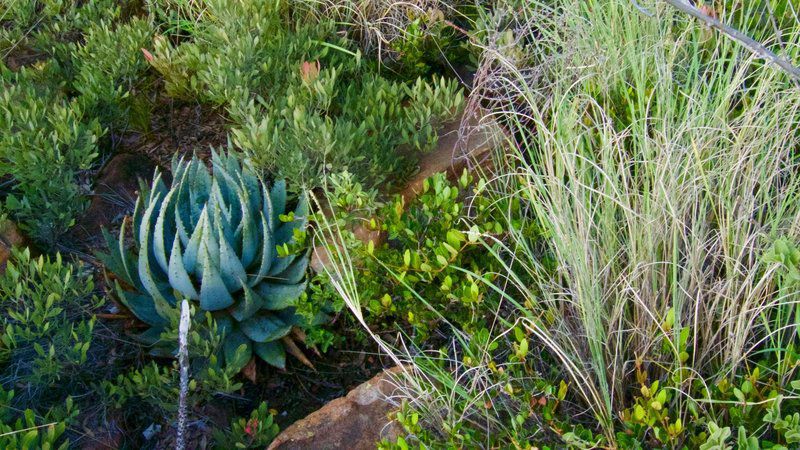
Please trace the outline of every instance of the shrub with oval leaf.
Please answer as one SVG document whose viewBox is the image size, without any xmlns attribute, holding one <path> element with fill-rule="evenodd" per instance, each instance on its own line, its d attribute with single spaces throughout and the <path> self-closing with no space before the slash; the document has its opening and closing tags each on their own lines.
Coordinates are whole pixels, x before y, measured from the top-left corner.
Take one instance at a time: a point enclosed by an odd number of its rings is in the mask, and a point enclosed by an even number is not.
<svg viewBox="0 0 800 450">
<path fill-rule="evenodd" d="M 225 337 L 222 347 L 226 364 L 244 365 L 253 353 L 273 366 L 285 367 L 285 349 L 281 341 L 296 326 L 303 327 L 310 324 L 295 312 L 295 307 L 306 286 L 307 255 L 293 251 L 303 239 L 308 210 L 306 199 L 301 197 L 294 211 L 286 213 L 287 195 L 285 181 L 277 181 L 269 190 L 247 162 L 241 164 L 234 156 L 214 153 L 212 160 L 213 175 L 198 158 L 173 161 L 173 183 L 168 189 L 158 171 L 149 189 L 141 189 L 132 220 L 134 252 L 125 247 L 125 224 L 117 239 L 106 233 L 110 253 L 100 256 L 122 283 L 116 283 L 119 298 L 137 317 L 152 327 L 141 336 L 144 340 L 156 341 L 176 314 L 179 298 L 188 298 L 202 311 L 210 312 Z"/>
</svg>

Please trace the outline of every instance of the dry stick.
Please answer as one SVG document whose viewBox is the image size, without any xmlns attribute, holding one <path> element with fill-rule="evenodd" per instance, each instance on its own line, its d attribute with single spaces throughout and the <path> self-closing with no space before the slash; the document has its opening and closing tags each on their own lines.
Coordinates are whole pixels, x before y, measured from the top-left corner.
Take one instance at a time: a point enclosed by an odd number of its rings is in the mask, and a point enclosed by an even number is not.
<svg viewBox="0 0 800 450">
<path fill-rule="evenodd" d="M 682 12 L 702 21 L 708 26 L 716 29 L 732 39 L 742 44 L 752 52 L 761 58 L 776 65 L 782 69 L 797 82 L 800 82 L 800 70 L 788 61 L 780 57 L 760 43 L 734 28 L 723 23 L 717 19 L 701 11 L 683 0 L 664 0 L 664 1 Z"/>
<path fill-rule="evenodd" d="M 185 450 L 185 431 L 187 412 L 187 401 L 189 377 L 188 374 L 188 334 L 190 322 L 189 305 L 187 300 L 183 299 L 181 305 L 181 312 L 179 326 L 179 355 L 180 377 L 180 387 L 178 413 L 178 418 L 176 444 L 176 450 Z"/>
</svg>

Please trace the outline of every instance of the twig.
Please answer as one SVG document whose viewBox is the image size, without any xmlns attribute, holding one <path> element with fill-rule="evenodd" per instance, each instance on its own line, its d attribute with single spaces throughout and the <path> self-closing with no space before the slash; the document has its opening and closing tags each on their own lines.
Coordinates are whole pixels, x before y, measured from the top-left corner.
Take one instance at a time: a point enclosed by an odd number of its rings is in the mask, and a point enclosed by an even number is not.
<svg viewBox="0 0 800 450">
<path fill-rule="evenodd" d="M 51 426 L 56 424 L 58 422 L 51 422 L 51 423 L 39 425 L 34 426 L 18 430 L 15 430 L 8 432 L 0 434 L 0 437 L 3 437 L 12 435 L 29 431 L 37 429 Z"/>
<path fill-rule="evenodd" d="M 190 320 L 189 307 L 187 299 L 183 299 L 181 305 L 181 313 L 179 327 L 179 355 L 180 377 L 180 388 L 176 444 L 176 450 L 184 450 L 185 446 L 185 433 L 187 410 L 187 399 L 189 379 L 188 372 L 188 335 Z"/>
<path fill-rule="evenodd" d="M 761 58 L 777 66 L 782 69 L 796 81 L 800 81 L 800 70 L 785 59 L 783 59 L 760 43 L 734 28 L 723 23 L 719 20 L 701 11 L 684 0 L 663 0 L 680 11 L 702 21 L 708 26 L 716 29 L 732 39 L 743 45 L 756 55 Z"/>
</svg>

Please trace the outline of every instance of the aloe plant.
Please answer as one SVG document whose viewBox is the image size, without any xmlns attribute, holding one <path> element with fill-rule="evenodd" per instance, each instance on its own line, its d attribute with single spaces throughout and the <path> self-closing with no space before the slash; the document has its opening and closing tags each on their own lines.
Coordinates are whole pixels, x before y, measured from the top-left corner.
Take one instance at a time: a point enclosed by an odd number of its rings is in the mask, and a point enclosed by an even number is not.
<svg viewBox="0 0 800 450">
<path fill-rule="evenodd" d="M 296 326 L 303 326 L 303 321 L 295 312 L 295 307 L 306 286 L 307 254 L 279 254 L 278 247 L 286 249 L 295 242 L 295 235 L 304 230 L 308 208 L 303 196 L 294 211 L 286 214 L 287 198 L 285 181 L 276 181 L 269 191 L 249 164 L 239 162 L 234 156 L 214 153 L 212 157 L 212 175 L 198 158 L 174 160 L 172 167 L 173 183 L 168 189 L 161 174 L 157 171 L 151 186 L 141 190 L 132 219 L 134 250 L 127 250 L 125 243 L 126 232 L 124 224 L 117 239 L 106 233 L 110 252 L 100 257 L 122 283 L 116 282 L 119 299 L 140 319 L 152 327 L 141 336 L 156 341 L 176 313 L 178 300 L 187 297 L 202 311 L 211 311 L 220 331 L 226 333 L 222 349 L 227 364 L 245 364 L 253 353 L 273 366 L 285 367 L 285 350 L 281 341 Z"/>
</svg>

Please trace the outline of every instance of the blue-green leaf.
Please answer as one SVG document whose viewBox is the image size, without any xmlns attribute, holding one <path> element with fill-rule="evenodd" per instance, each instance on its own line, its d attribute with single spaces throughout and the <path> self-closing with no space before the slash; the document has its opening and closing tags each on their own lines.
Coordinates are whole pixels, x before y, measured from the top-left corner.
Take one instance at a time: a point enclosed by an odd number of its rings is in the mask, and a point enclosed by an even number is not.
<svg viewBox="0 0 800 450">
<path fill-rule="evenodd" d="M 198 300 L 199 296 L 186 269 L 185 269 L 181 252 L 180 239 L 174 239 L 173 246 L 170 256 L 169 265 L 169 281 L 172 287 L 177 290 L 186 297 L 194 300 Z"/>
<path fill-rule="evenodd" d="M 306 288 L 307 284 L 306 282 L 291 285 L 283 284 L 276 284 L 264 282 L 255 287 L 256 292 L 260 295 L 263 300 L 263 308 L 271 310 L 281 310 L 296 305 L 298 298 L 302 295 Z"/>
<path fill-rule="evenodd" d="M 269 364 L 280 369 L 285 369 L 286 363 L 286 354 L 283 345 L 279 342 L 265 342 L 261 343 L 253 343 L 253 351 L 263 360 Z"/>
<path fill-rule="evenodd" d="M 168 272 L 168 260 L 166 252 L 168 244 L 171 247 L 170 239 L 174 238 L 174 217 L 171 213 L 171 201 L 173 201 L 175 190 L 169 191 L 161 204 L 155 223 L 155 228 L 153 234 L 153 249 L 156 260 L 164 272 Z"/>
<path fill-rule="evenodd" d="M 285 180 L 277 180 L 270 191 L 270 194 L 272 210 L 273 215 L 272 222 L 276 226 L 279 222 L 279 215 L 285 213 L 287 197 Z"/>
<path fill-rule="evenodd" d="M 271 270 L 268 276 L 268 280 L 275 283 L 290 284 L 295 284 L 300 282 L 305 276 L 309 260 L 308 256 L 309 252 L 304 254 L 296 255 L 291 255 L 278 259 L 282 263 L 275 266 L 279 268 Z M 279 269 L 284 269 L 279 272 L 278 272 Z"/>
<path fill-rule="evenodd" d="M 218 268 L 209 254 L 208 246 L 203 243 L 198 263 L 202 264 L 202 276 L 200 296 L 200 305 L 203 310 L 210 311 L 215 311 L 224 309 L 232 305 L 234 301 L 224 283 L 221 276 Z"/>
<path fill-rule="evenodd" d="M 201 245 L 203 238 L 203 234 L 206 230 L 207 214 L 207 210 L 204 209 L 187 245 L 183 257 L 183 263 L 187 272 L 200 275 L 202 269 L 197 263 Z"/>
<path fill-rule="evenodd" d="M 242 332 L 255 342 L 267 342 L 276 340 L 288 334 L 291 329 L 291 324 L 286 324 L 285 322 L 271 314 L 261 314 L 246 320 L 241 323 L 241 328 Z"/>
<path fill-rule="evenodd" d="M 243 298 L 241 298 L 237 304 L 229 311 L 231 315 L 235 320 L 240 322 L 248 319 L 261 309 L 265 301 L 244 282 L 241 285 L 244 292 Z"/>
<path fill-rule="evenodd" d="M 116 282 L 116 291 L 120 300 L 137 318 L 151 326 L 162 326 L 167 324 L 168 320 L 160 315 L 156 309 L 152 298 L 147 295 L 134 293 L 124 291 Z"/>
<path fill-rule="evenodd" d="M 243 368 L 252 357 L 252 343 L 244 334 L 239 331 L 232 331 L 226 335 L 223 345 L 223 352 L 226 366 L 233 369 L 237 372 Z"/>
<path fill-rule="evenodd" d="M 252 287 L 262 281 L 264 277 L 268 274 L 272 265 L 275 253 L 272 237 L 268 230 L 267 221 L 262 212 L 261 217 L 262 236 L 261 257 L 259 267 L 257 272 L 249 278 L 248 285 Z"/>
</svg>

